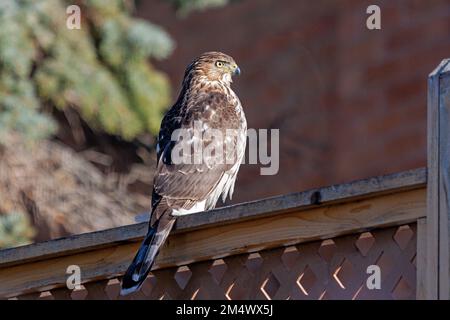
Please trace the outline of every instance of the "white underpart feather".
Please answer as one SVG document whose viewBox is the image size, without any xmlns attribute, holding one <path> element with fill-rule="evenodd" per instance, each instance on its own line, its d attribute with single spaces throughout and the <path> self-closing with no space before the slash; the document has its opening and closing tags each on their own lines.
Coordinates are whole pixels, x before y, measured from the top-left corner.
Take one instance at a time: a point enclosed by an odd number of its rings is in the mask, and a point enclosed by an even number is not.
<svg viewBox="0 0 450 320">
<path fill-rule="evenodd" d="M 204 201 L 197 202 L 192 208 L 188 209 L 173 209 L 171 215 L 175 216 L 179 216 L 191 214 L 200 212 L 205 211 L 205 208 L 206 200 L 202 200 Z"/>
<path fill-rule="evenodd" d="M 226 72 L 222 77 L 222 81 L 228 84 L 231 83 L 232 83 L 232 78 L 230 73 Z"/>
</svg>

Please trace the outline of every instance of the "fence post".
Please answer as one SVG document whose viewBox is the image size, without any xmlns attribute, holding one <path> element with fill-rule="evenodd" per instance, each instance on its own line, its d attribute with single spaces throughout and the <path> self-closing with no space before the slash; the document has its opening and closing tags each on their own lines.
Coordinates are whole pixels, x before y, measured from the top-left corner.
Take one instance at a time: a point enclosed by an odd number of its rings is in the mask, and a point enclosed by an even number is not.
<svg viewBox="0 0 450 320">
<path fill-rule="evenodd" d="M 427 299 L 449 299 L 450 295 L 449 279 L 450 269 L 449 241 L 450 195 L 450 59 L 445 59 L 430 75 L 428 81 L 428 128 L 427 132 L 428 146 L 427 200 L 426 243 L 427 258 L 424 266 L 418 266 L 418 270 L 424 267 L 426 271 L 424 275 L 426 285 L 421 297 Z"/>
</svg>

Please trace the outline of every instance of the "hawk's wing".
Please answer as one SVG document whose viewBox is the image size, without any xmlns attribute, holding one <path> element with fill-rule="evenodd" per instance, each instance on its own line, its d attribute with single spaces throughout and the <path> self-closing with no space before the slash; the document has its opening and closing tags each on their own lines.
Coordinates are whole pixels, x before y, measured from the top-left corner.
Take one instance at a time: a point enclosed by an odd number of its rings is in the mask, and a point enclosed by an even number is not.
<svg viewBox="0 0 450 320">
<path fill-rule="evenodd" d="M 154 179 L 154 188 L 152 204 L 153 208 L 152 222 L 158 220 L 168 207 L 178 209 L 189 209 L 196 203 L 207 199 L 210 194 L 218 187 L 223 175 L 231 169 L 241 159 L 237 152 L 238 148 L 237 144 L 242 142 L 238 132 L 239 128 L 239 118 L 235 111 L 236 106 L 231 104 L 227 96 L 219 92 L 213 92 L 191 98 L 191 105 L 185 110 L 179 110 L 175 109 L 164 117 L 158 144 L 158 164 Z M 174 153 L 179 154 L 180 149 L 189 151 L 190 164 L 173 159 Z M 170 138 L 176 129 L 180 129 L 181 136 Z M 200 157 L 200 163 L 195 163 L 195 157 Z M 212 134 L 220 132 L 222 137 Z M 198 154 L 199 150 L 204 152 L 203 156 Z M 214 148 L 215 152 L 205 152 Z M 214 128 L 218 131 L 210 131 Z M 198 144 L 196 150 L 194 144 Z"/>
</svg>

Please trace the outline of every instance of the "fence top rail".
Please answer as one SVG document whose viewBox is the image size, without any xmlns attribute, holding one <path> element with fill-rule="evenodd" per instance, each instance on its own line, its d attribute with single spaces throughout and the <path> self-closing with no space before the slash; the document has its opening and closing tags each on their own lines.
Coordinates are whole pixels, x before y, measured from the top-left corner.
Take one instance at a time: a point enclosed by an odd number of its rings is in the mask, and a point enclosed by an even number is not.
<svg viewBox="0 0 450 320">
<path fill-rule="evenodd" d="M 387 175 L 374 177 L 343 184 L 329 186 L 321 188 L 258 200 L 215 209 L 193 215 L 178 217 L 174 231 L 177 234 L 215 226 L 268 217 L 289 212 L 305 210 L 315 207 L 326 206 L 332 204 L 348 202 L 380 195 L 421 188 L 426 185 L 426 168 L 421 168 Z M 34 244 L 8 249 L 0 250 L 0 269 L 18 264 L 74 254 L 117 245 L 117 244 L 133 242 L 144 236 L 147 228 L 147 222 L 144 222 L 115 228 L 76 235 Z"/>
</svg>

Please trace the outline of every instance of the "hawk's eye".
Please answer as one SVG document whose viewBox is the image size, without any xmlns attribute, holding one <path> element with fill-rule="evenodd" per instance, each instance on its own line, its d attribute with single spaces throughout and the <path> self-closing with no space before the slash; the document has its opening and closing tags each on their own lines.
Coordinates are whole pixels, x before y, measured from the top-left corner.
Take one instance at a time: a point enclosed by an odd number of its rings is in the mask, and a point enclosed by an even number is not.
<svg viewBox="0 0 450 320">
<path fill-rule="evenodd" d="M 220 68 L 221 67 L 223 67 L 223 62 L 219 61 L 217 61 L 216 64 L 216 66 Z"/>
</svg>

